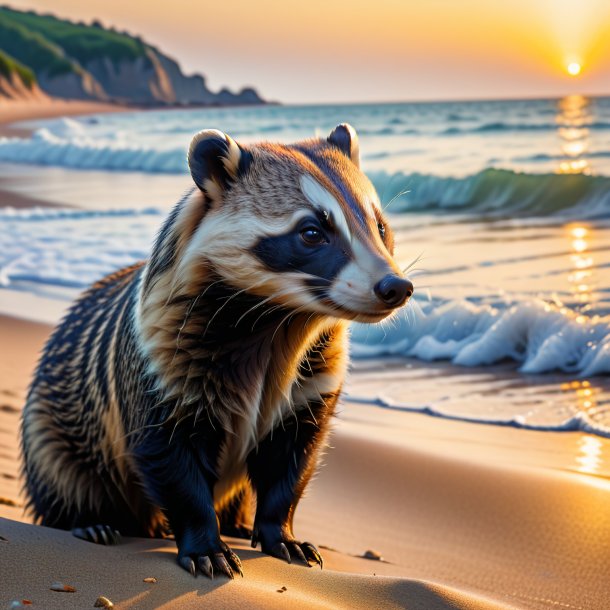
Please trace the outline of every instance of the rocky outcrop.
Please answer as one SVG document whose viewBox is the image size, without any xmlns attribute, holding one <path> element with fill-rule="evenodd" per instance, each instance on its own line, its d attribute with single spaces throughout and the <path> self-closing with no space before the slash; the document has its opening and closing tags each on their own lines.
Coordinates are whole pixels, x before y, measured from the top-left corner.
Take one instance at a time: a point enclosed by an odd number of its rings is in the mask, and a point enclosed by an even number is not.
<svg viewBox="0 0 610 610">
<path fill-rule="evenodd" d="M 50 95 L 61 98 L 72 99 L 108 101 L 108 96 L 104 89 L 91 74 L 85 71 L 72 72 L 61 74 L 50 75 L 45 71 L 37 73 L 37 77 L 40 88 Z"/>
<path fill-rule="evenodd" d="M 185 76 L 177 62 L 155 49 L 161 65 L 167 74 L 170 80 L 175 93 L 176 100 L 180 103 L 185 104 L 214 104 L 217 99 L 217 95 L 213 93 L 207 88 L 204 77 L 200 75 Z"/>
<path fill-rule="evenodd" d="M 265 103 L 256 91 L 256 90 L 248 86 L 237 93 L 234 93 L 224 87 L 217 95 L 217 103 L 223 105 L 241 105 L 260 104 Z"/>
<path fill-rule="evenodd" d="M 150 51 L 145 55 L 132 61 L 126 60 L 114 61 L 107 57 L 101 57 L 88 63 L 84 67 L 99 83 L 108 97 L 117 101 L 141 104 L 171 104 L 176 102 L 176 96 L 170 80 L 159 59 L 154 52 Z"/>
</svg>

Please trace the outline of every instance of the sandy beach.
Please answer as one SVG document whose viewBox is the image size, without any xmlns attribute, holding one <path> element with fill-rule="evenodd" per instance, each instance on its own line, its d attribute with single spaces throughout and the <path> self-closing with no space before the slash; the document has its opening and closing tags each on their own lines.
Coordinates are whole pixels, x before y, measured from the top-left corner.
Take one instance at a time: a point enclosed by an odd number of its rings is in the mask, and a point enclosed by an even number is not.
<svg viewBox="0 0 610 610">
<path fill-rule="evenodd" d="M 323 465 L 296 513 L 295 534 L 318 545 L 325 558 L 324 570 L 287 564 L 265 556 L 242 541 L 227 539 L 244 563 L 244 580 L 193 579 L 176 565 L 174 541 L 127 539 L 119 547 L 101 547 L 73 538 L 70 533 L 34 526 L 24 512 L 24 499 L 20 491 L 19 420 L 30 376 L 51 326 L 0 315 L 0 489 L 0 610 L 21 599 L 25 607 L 52 609 L 90 608 L 101 594 L 111 600 L 116 608 L 285 608 L 407 608 L 416 610 L 518 608 L 607 609 L 610 605 L 607 567 L 610 560 L 610 496 L 609 469 L 610 441 L 578 432 L 549 433 L 453 421 L 349 401 L 349 395 L 378 397 L 387 385 L 400 376 L 414 401 L 424 402 L 445 391 L 485 406 L 487 399 L 511 400 L 511 391 L 525 388 L 521 377 L 499 368 L 492 377 L 475 370 L 403 360 L 355 362 Z M 117 109 L 69 104 L 53 106 L 15 106 L 12 113 L 2 105 L 0 122 Z M 11 197 L 0 187 L 0 207 L 36 207 L 49 202 L 11 191 Z M 531 401 L 546 400 L 561 382 L 551 379 Z M 75 592 L 51 592 L 54 581 L 75 587 Z M 368 550 L 381 555 L 383 561 L 362 558 Z M 143 582 L 153 576 L 156 583 Z"/>
</svg>

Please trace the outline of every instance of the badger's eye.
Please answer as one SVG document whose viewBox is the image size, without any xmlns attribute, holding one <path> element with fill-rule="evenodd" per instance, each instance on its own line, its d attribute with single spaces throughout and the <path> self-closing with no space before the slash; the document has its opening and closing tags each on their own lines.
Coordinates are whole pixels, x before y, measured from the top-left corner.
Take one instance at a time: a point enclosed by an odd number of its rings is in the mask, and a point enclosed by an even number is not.
<svg viewBox="0 0 610 610">
<path fill-rule="evenodd" d="M 300 233 L 302 239 L 306 244 L 311 246 L 320 245 L 326 242 L 326 238 L 323 232 L 318 229 L 314 227 L 305 227 Z"/>
<path fill-rule="evenodd" d="M 382 239 L 384 239 L 386 231 L 385 226 L 382 222 L 378 222 L 377 226 L 378 228 L 379 233 Z"/>
</svg>

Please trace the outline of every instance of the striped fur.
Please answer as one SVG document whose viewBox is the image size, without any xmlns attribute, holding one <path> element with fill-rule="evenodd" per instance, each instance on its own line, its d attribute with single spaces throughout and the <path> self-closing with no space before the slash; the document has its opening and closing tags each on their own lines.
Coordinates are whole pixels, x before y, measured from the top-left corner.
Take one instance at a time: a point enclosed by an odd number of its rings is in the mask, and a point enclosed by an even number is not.
<svg viewBox="0 0 610 610">
<path fill-rule="evenodd" d="M 90 288 L 75 304 L 50 338 L 34 376 L 23 415 L 22 432 L 25 483 L 31 511 L 42 524 L 68 529 L 105 524 L 127 535 L 161 536 L 170 526 L 176 537 L 181 565 L 192 571 L 192 565 L 223 553 L 235 571 L 237 563 L 218 536 L 216 517 L 229 533 L 253 531 L 265 552 L 282 556 L 293 551 L 292 516 L 322 451 L 347 367 L 346 320 L 377 321 L 392 312 L 375 298 L 373 287 L 385 274 L 397 273 L 389 228 L 382 237 L 378 225 L 384 224 L 376 192 L 358 168 L 358 139 L 350 126 L 339 126 L 327 140 L 311 140 L 292 146 L 263 144 L 245 148 L 213 129 L 196 135 L 188 154 L 195 187 L 174 208 L 160 230 L 148 261 L 111 275 Z M 324 252 L 302 245 L 297 228 L 308 224 L 315 223 L 328 235 Z M 306 559 L 318 561 L 314 546 L 302 545 Z M 256 516 L 252 524 L 251 491 L 257 495 Z"/>
</svg>

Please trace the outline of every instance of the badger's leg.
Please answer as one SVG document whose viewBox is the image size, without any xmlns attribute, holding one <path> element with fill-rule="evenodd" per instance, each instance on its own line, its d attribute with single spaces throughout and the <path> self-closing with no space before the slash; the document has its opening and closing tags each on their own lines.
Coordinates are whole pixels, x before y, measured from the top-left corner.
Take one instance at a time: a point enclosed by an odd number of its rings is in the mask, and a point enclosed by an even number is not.
<svg viewBox="0 0 610 610">
<path fill-rule="evenodd" d="M 218 516 L 220 524 L 221 535 L 247 539 L 251 539 L 252 535 L 252 511 L 253 501 L 252 490 L 248 481 L 243 486 L 223 509 L 219 511 Z"/>
<path fill-rule="evenodd" d="M 322 557 L 313 544 L 296 540 L 293 534 L 293 516 L 300 498 L 316 467 L 319 454 L 323 446 L 330 418 L 334 410 L 338 394 L 325 394 L 321 400 L 313 401 L 276 427 L 268 437 L 261 442 L 248 458 L 248 471 L 257 495 L 257 506 L 252 543 L 254 548 L 260 540 L 263 552 L 288 561 L 296 559 L 308 565 L 310 561 L 323 566 Z"/>
<path fill-rule="evenodd" d="M 186 425 L 180 425 L 175 428 L 154 427 L 140 442 L 135 452 L 140 470 L 146 482 L 146 488 L 166 514 L 175 536 L 178 548 L 178 564 L 195 577 L 199 569 L 205 576 L 213 577 L 215 573 L 222 573 L 230 578 L 234 577 L 234 570 L 243 575 L 239 557 L 221 540 L 212 494 L 215 478 L 212 466 L 218 440 L 200 437 L 193 428 Z"/>
</svg>

